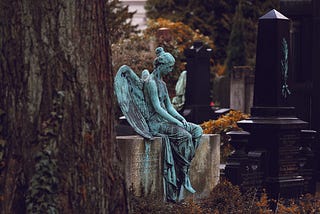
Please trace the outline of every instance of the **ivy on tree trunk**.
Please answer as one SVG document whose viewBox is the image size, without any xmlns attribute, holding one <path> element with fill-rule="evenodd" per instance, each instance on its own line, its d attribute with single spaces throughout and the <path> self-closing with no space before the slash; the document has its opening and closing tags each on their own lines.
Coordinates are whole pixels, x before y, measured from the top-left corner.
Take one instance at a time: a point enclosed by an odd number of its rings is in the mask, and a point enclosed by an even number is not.
<svg viewBox="0 0 320 214">
<path fill-rule="evenodd" d="M 88 213 L 128 213 L 127 194 L 122 172 L 118 170 L 113 120 L 113 76 L 111 66 L 108 27 L 106 23 L 106 1 L 64 0 L 1 0 L 0 5 L 0 98 L 1 122 L 0 137 L 0 210 L 4 213 Z"/>
</svg>

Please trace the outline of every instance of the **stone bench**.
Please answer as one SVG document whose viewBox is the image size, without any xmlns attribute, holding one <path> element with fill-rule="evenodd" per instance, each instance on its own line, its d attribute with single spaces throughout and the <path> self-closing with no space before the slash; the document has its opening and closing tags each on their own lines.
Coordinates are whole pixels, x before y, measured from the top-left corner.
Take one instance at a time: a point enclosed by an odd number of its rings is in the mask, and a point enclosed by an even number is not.
<svg viewBox="0 0 320 214">
<path fill-rule="evenodd" d="M 150 141 L 146 140 L 140 136 L 136 135 L 130 136 L 117 136 L 117 141 L 121 158 L 120 165 L 125 172 L 125 180 L 128 188 L 137 196 L 157 195 L 155 197 L 164 199 L 163 181 L 162 172 L 162 143 L 161 138 L 157 137 Z M 219 166 L 220 164 L 220 135 L 212 134 L 206 134 L 201 137 L 201 142 L 192 161 L 190 169 L 190 177 L 193 188 L 197 191 L 195 194 L 190 194 L 185 192 L 185 198 L 192 197 L 195 199 L 203 198 L 209 195 L 214 186 L 218 183 L 220 174 Z"/>
</svg>

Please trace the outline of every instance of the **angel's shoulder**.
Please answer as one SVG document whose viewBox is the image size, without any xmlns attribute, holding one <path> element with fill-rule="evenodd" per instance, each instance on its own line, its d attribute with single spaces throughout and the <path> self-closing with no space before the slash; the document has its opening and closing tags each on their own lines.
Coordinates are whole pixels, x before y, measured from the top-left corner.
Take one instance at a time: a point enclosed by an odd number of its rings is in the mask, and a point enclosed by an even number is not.
<svg viewBox="0 0 320 214">
<path fill-rule="evenodd" d="M 152 91 L 157 91 L 157 82 L 154 77 L 151 76 L 149 80 L 148 78 L 148 81 L 145 81 L 144 84 L 144 88 L 149 89 L 147 90 L 154 92 Z"/>
</svg>

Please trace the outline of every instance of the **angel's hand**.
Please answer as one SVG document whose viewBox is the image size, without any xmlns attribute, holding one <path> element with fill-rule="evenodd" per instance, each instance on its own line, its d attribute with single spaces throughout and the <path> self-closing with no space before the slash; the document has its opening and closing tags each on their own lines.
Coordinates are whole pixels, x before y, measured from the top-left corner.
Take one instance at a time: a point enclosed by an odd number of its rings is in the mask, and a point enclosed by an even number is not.
<svg viewBox="0 0 320 214">
<path fill-rule="evenodd" d="M 187 129 L 189 128 L 189 123 L 184 119 L 182 120 L 183 126 L 186 130 Z"/>
<path fill-rule="evenodd" d="M 174 123 L 176 125 L 180 127 L 184 128 L 184 124 L 180 121 L 179 120 L 175 120 Z"/>
</svg>

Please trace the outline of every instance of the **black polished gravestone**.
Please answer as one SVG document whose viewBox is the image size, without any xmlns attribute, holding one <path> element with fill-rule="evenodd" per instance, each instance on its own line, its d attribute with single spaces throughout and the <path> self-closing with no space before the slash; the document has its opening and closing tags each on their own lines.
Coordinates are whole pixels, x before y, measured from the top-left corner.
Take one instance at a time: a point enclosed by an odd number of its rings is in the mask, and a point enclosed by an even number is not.
<svg viewBox="0 0 320 214">
<path fill-rule="evenodd" d="M 235 151 L 229 156 L 226 163 L 224 172 L 227 179 L 229 181 L 234 185 L 239 186 L 241 191 L 246 192 L 251 191 L 254 187 L 257 191 L 258 195 L 260 195 L 263 189 L 264 183 L 265 174 L 267 174 L 267 170 L 266 151 L 260 150 L 256 150 L 247 152 L 246 150 L 250 133 L 245 131 L 231 131 L 226 134 L 230 137 L 229 142 L 233 147 Z"/>
<path fill-rule="evenodd" d="M 186 91 L 186 97 L 185 106 L 183 110 L 183 114 L 186 119 L 191 122 L 198 123 L 198 124 L 210 119 L 212 119 L 214 113 L 210 106 L 211 99 L 210 98 L 211 85 L 210 82 L 210 58 L 212 54 L 212 49 L 207 47 L 200 41 L 196 41 L 192 46 L 184 51 L 187 63 L 186 68 L 187 72 Z"/>
<path fill-rule="evenodd" d="M 288 83 L 288 78 L 289 60 L 290 54 L 289 19 L 276 10 L 272 10 L 259 19 L 256 61 L 255 81 L 253 107 L 251 109 L 251 118 L 237 122 L 239 126 L 250 133 L 250 135 L 247 147 L 247 151 L 264 151 L 264 157 L 266 160 L 266 165 L 264 171 L 264 179 L 263 184 L 271 197 L 276 198 L 280 197 L 289 198 L 299 196 L 303 191 L 304 180 L 300 173 L 299 166 L 299 150 L 301 130 L 307 128 L 307 123 L 299 119 L 295 116 L 295 108 L 288 106 L 287 100 L 291 93 Z"/>
</svg>

